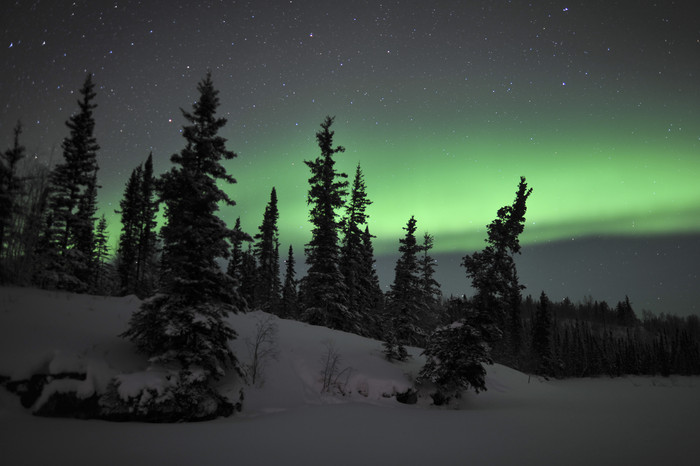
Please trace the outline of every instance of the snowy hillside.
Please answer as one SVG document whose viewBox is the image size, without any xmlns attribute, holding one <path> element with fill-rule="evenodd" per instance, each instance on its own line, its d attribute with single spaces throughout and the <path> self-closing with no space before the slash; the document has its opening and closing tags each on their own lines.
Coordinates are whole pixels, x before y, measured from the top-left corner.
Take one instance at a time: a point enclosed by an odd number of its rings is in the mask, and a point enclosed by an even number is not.
<svg viewBox="0 0 700 466">
<path fill-rule="evenodd" d="M 231 343 L 242 365 L 251 367 L 250 347 L 262 322 L 272 323 L 276 331 L 272 353 L 255 385 L 246 385 L 234 376 L 221 380 L 220 391 L 237 402 L 241 388 L 245 396 L 242 413 L 208 422 L 187 424 L 117 423 L 34 417 L 11 393 L 0 389 L 0 451 L 5 464 L 525 464 L 695 464 L 700 455 L 700 378 L 652 378 L 590 379 L 544 382 L 499 365 L 489 367 L 486 393 L 468 393 L 457 406 L 435 408 L 426 394 L 414 406 L 398 403 L 394 395 L 409 388 L 422 363 L 418 349 L 409 349 L 413 357 L 405 364 L 390 364 L 381 355 L 381 342 L 254 312 L 231 317 L 231 324 L 240 337 Z M 0 288 L 0 375 L 16 380 L 38 373 L 73 371 L 89 374 L 77 388 L 86 392 L 100 390 L 117 374 L 129 374 L 141 384 L 147 375 L 145 358 L 134 353 L 131 344 L 118 337 L 140 301 L 134 297 L 106 298 L 19 288 Z M 325 377 L 329 389 L 324 391 L 324 372 L 329 355 L 338 357 L 337 369 Z"/>
</svg>

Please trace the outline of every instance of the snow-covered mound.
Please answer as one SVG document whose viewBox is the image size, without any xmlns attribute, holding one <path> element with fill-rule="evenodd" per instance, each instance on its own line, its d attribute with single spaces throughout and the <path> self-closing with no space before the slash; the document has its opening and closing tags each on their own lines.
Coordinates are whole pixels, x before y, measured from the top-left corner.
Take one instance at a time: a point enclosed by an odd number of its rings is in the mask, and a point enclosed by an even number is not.
<svg viewBox="0 0 700 466">
<path fill-rule="evenodd" d="M 230 324 L 240 335 L 231 345 L 249 379 L 258 329 L 264 325 L 274 330 L 274 334 L 259 345 L 258 353 L 267 352 L 267 357 L 259 362 L 255 384 L 247 384 L 235 373 L 221 381 L 219 389 L 234 401 L 240 397 L 240 389 L 244 390 L 246 415 L 274 412 L 304 405 L 352 401 L 372 403 L 386 402 L 394 395 L 411 387 L 411 378 L 420 367 L 418 357 L 405 365 L 394 365 L 384 359 L 381 352 L 381 343 L 354 335 L 281 319 L 258 311 L 247 314 L 231 315 Z M 129 317 L 140 306 L 140 301 L 132 296 L 122 298 L 100 297 L 22 288 L 1 288 L 0 293 L 0 315 L 2 319 L 2 334 L 0 338 L 0 374 L 14 380 L 28 379 L 34 374 L 87 373 L 85 381 L 54 380 L 55 389 L 73 389 L 88 395 L 95 391 L 103 391 L 110 380 L 116 378 L 120 385 L 120 392 L 126 396 L 135 394 L 142 386 L 156 388 L 163 378 L 148 369 L 145 357 L 134 352 L 133 346 L 118 335 L 126 329 Z M 329 356 L 335 364 L 330 368 Z"/>
<path fill-rule="evenodd" d="M 351 402 L 374 404 L 392 404 L 396 402 L 395 395 L 410 389 L 423 361 L 418 348 L 408 348 L 412 357 L 405 363 L 390 363 L 382 356 L 382 342 L 347 333 L 280 318 L 258 311 L 245 314 L 231 315 L 229 323 L 240 335 L 230 343 L 241 365 L 248 373 L 248 384 L 234 373 L 220 382 L 219 390 L 233 401 L 237 401 L 243 388 L 245 398 L 243 415 L 256 415 L 308 405 Z M 120 298 L 77 295 L 69 293 L 20 288 L 1 288 L 0 293 L 0 314 L 4 323 L 0 342 L 0 375 L 9 376 L 11 380 L 28 379 L 32 374 L 87 373 L 86 379 L 80 383 L 54 380 L 55 389 L 73 389 L 86 394 L 103 391 L 110 380 L 117 377 L 122 395 L 133 395 L 143 386 L 156 388 L 163 378 L 148 370 L 148 363 L 142 355 L 136 354 L 131 344 L 118 336 L 126 329 L 129 317 L 141 303 L 133 296 Z M 496 365 L 489 373 L 488 384 L 496 390 L 522 390 L 522 384 L 528 385 L 526 375 Z M 258 354 L 268 353 L 259 363 L 257 379 L 252 384 L 251 369 L 255 353 L 254 346 L 260 330 L 266 327 L 274 333 L 258 345 Z"/>
<path fill-rule="evenodd" d="M 487 393 L 467 393 L 457 406 L 433 407 L 425 395 L 414 406 L 397 403 L 395 394 L 407 390 L 422 364 L 419 349 L 409 348 L 412 358 L 405 364 L 392 364 L 382 357 L 381 342 L 254 312 L 231 316 L 231 325 L 240 335 L 231 345 L 251 379 L 251 351 L 262 322 L 276 327 L 275 345 L 258 348 L 270 350 L 256 375 L 256 384 L 246 384 L 233 374 L 220 381 L 219 390 L 235 402 L 244 389 L 243 411 L 232 416 L 204 423 L 170 425 L 36 418 L 13 395 L 0 389 L 0 449 L 4 464 L 368 464 L 458 464 L 696 464 L 700 454 L 700 379 L 644 377 L 556 381 L 546 382 L 497 364 L 487 368 Z M 133 351 L 132 344 L 118 337 L 141 302 L 134 297 L 108 298 L 20 288 L 0 288 L 0 375 L 17 380 L 38 373 L 86 373 L 85 380 L 55 381 L 52 390 L 99 391 L 115 376 L 123 380 L 122 392 L 134 394 L 142 384 L 158 383 L 147 370 L 147 359 Z M 329 354 L 337 357 L 335 371 L 326 371 Z"/>
</svg>

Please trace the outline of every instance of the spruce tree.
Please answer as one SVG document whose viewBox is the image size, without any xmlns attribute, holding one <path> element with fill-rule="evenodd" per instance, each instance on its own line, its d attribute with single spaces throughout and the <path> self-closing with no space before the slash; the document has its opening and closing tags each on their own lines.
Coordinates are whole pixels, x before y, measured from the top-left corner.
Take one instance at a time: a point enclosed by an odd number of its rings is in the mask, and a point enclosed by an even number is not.
<svg viewBox="0 0 700 466">
<path fill-rule="evenodd" d="M 87 284 L 90 290 L 95 286 L 94 280 L 96 276 L 97 260 L 95 255 L 96 245 L 95 230 L 97 218 L 97 174 L 96 171 L 89 180 L 85 191 L 79 202 L 74 228 L 75 232 L 75 248 L 80 254 L 81 259 L 75 269 L 76 277 L 82 282 Z"/>
<path fill-rule="evenodd" d="M 347 290 L 347 303 L 348 311 L 354 321 L 364 323 L 359 330 L 361 334 L 368 335 L 369 330 L 368 326 L 373 318 L 371 306 L 370 285 L 365 274 L 369 272 L 366 268 L 366 251 L 363 242 L 363 233 L 362 226 L 366 225 L 367 219 L 366 209 L 371 203 L 366 194 L 366 186 L 360 164 L 358 163 L 349 201 L 346 207 L 346 215 L 342 222 L 344 232 L 341 250 L 340 270 L 343 276 L 343 280 Z"/>
<path fill-rule="evenodd" d="M 181 111 L 189 124 L 183 127 L 183 135 L 186 141 L 185 148 L 171 157 L 174 167 L 160 178 L 158 184 L 160 199 L 165 205 L 165 224 L 162 229 L 163 245 L 163 271 L 158 293 L 144 302 L 139 310 L 132 317 L 124 336 L 133 341 L 139 350 L 149 355 L 152 363 L 180 367 L 180 383 L 199 387 L 191 393 L 201 393 L 201 387 L 211 380 L 221 377 L 227 367 L 237 367 L 237 361 L 229 346 L 229 341 L 236 337 L 236 332 L 224 321 L 230 312 L 236 312 L 233 282 L 218 266 L 217 258 L 227 258 L 229 253 L 229 240 L 234 234 L 217 215 L 220 203 L 231 206 L 236 203 L 217 185 L 217 179 L 232 185 L 236 180 L 228 173 L 220 161 L 233 159 L 237 154 L 226 149 L 226 139 L 218 134 L 227 119 L 216 117 L 219 99 L 209 74 L 198 85 L 199 96 L 191 112 Z"/>
<path fill-rule="evenodd" d="M 347 289 L 343 282 L 343 278 L 339 268 L 340 253 L 339 248 L 339 233 L 340 227 L 336 212 L 343 207 L 348 183 L 345 179 L 347 175 L 336 170 L 334 156 L 344 151 L 342 146 L 333 147 L 334 132 L 330 128 L 334 119 L 327 116 L 315 136 L 322 154 L 314 160 L 304 160 L 311 172 L 307 202 L 311 206 L 310 217 L 312 225 L 312 237 L 305 250 L 308 267 L 307 275 L 301 281 L 301 293 L 305 320 L 312 324 L 321 325 L 340 330 L 356 332 L 359 323 L 354 321 L 347 308 Z"/>
<path fill-rule="evenodd" d="M 432 395 L 435 404 L 447 404 L 452 397 L 460 398 L 463 391 L 472 388 L 477 392 L 486 390 L 485 379 L 486 371 L 483 365 L 493 363 L 490 354 L 489 345 L 485 342 L 481 331 L 470 324 L 468 319 L 461 319 L 449 325 L 437 328 L 429 337 L 423 354 L 426 361 L 420 372 L 418 379 L 420 384 L 430 383 L 436 388 L 436 392 Z"/>
<path fill-rule="evenodd" d="M 375 266 L 374 251 L 371 234 L 367 225 L 362 233 L 362 241 L 360 271 L 359 275 L 360 283 L 360 288 L 362 295 L 362 303 L 363 315 L 367 322 L 363 327 L 363 332 L 368 336 L 378 339 L 382 339 L 382 328 L 381 319 L 384 308 L 384 293 L 382 292 Z"/>
<path fill-rule="evenodd" d="M 243 235 L 242 234 L 240 217 L 238 217 L 235 222 L 233 231 L 236 233 L 232 238 L 232 243 L 230 256 L 227 268 L 227 274 L 236 281 L 238 287 L 239 286 L 241 278 L 242 248 Z"/>
<path fill-rule="evenodd" d="M 628 296 L 625 296 L 625 300 L 617 303 L 615 309 L 616 318 L 619 325 L 626 326 L 635 326 L 638 322 L 637 318 L 632 307 Z"/>
<path fill-rule="evenodd" d="M 259 233 L 255 235 L 255 241 L 254 250 L 258 265 L 257 280 L 255 290 L 255 307 L 270 312 L 278 312 L 280 285 L 279 274 L 278 241 L 279 243 L 277 222 L 279 215 L 277 205 L 277 197 L 275 188 L 273 187 L 270 196 L 270 200 L 265 209 L 262 224 L 258 227 Z"/>
<path fill-rule="evenodd" d="M 521 178 L 513 205 L 499 209 L 496 220 L 487 226 L 488 236 L 486 241 L 488 245 L 484 250 L 465 257 L 463 262 L 476 293 L 469 304 L 460 310 L 461 317 L 451 324 L 437 329 L 429 336 L 425 351 L 426 363 L 422 369 L 418 380 L 433 383 L 437 389 L 434 399 L 444 400 L 454 396 L 459 397 L 464 390 L 471 387 L 477 392 L 486 389 L 484 364 L 493 364 L 490 343 L 498 340 L 502 334 L 500 326 L 506 322 L 506 317 L 514 312 L 510 307 L 520 295 L 521 288 L 517 281 L 512 254 L 519 252 L 520 248 L 518 237 L 524 228 L 525 203 L 532 190 L 527 188 L 525 178 Z"/>
<path fill-rule="evenodd" d="M 291 246 L 290 244 L 285 268 L 285 277 L 282 292 L 281 317 L 286 318 L 296 318 L 298 313 L 298 305 L 297 282 L 295 279 L 295 262 L 292 244 Z"/>
<path fill-rule="evenodd" d="M 531 344 L 535 361 L 535 372 L 541 375 L 550 375 L 551 370 L 552 356 L 551 339 L 552 341 L 552 319 L 549 299 L 543 290 L 536 309 L 532 326 L 532 340 Z"/>
<path fill-rule="evenodd" d="M 135 294 L 142 298 L 150 296 L 153 292 L 156 281 L 157 263 L 156 256 L 157 252 L 156 217 L 158 206 L 155 190 L 155 178 L 153 174 L 152 154 L 150 154 L 144 165 L 140 165 L 134 169 L 126 185 L 123 198 L 120 202 L 120 211 L 122 222 L 122 233 L 119 240 L 118 255 L 118 270 L 121 294 Z"/>
<path fill-rule="evenodd" d="M 111 276 L 107 262 L 109 255 L 109 236 L 107 232 L 107 222 L 104 213 L 100 218 L 98 222 L 95 234 L 95 259 L 96 263 L 94 283 L 94 291 L 99 294 L 104 295 L 110 295 L 112 290 Z"/>
<path fill-rule="evenodd" d="M 239 287 L 241 301 L 246 304 L 246 309 L 253 306 L 256 286 L 258 281 L 257 277 L 258 269 L 256 262 L 255 255 L 252 248 L 252 245 L 249 241 L 247 250 L 241 252 L 241 261 L 240 265 L 241 275 L 241 279 Z"/>
<path fill-rule="evenodd" d="M 87 291 L 92 272 L 94 243 L 94 228 L 97 190 L 96 175 L 98 167 L 96 157 L 96 153 L 99 147 L 94 136 L 95 121 L 92 112 L 97 106 L 93 101 L 96 96 L 92 75 L 88 74 L 80 91 L 81 98 L 78 100 L 79 112 L 71 116 L 66 124 L 70 131 L 70 135 L 62 143 L 64 162 L 57 165 L 51 175 L 51 192 L 48 205 L 50 213 L 47 219 L 45 234 L 48 248 L 45 252 L 50 257 L 47 269 L 42 271 L 44 282 L 51 286 L 68 289 L 72 291 Z"/>
<path fill-rule="evenodd" d="M 247 271 L 245 267 L 245 254 L 248 254 L 242 250 L 242 245 L 243 241 L 252 241 L 251 237 L 241 229 L 240 216 L 236 220 L 231 241 L 231 251 L 227 269 L 227 274 L 232 280 L 232 285 L 234 292 L 234 296 L 237 301 L 234 303 L 240 311 L 245 312 L 249 309 L 249 302 L 251 306 L 253 301 L 247 301 L 252 298 L 252 291 L 248 294 L 246 286 Z M 255 265 L 253 258 L 252 268 L 254 269 Z M 251 287 L 255 284 L 252 282 Z"/>
<path fill-rule="evenodd" d="M 429 253 L 433 247 L 434 241 L 434 237 L 426 232 L 423 237 L 423 241 L 420 247 L 421 252 L 418 265 L 422 299 L 425 304 L 424 309 L 426 313 L 421 319 L 423 323 L 423 329 L 427 333 L 437 326 L 437 323 L 441 320 L 439 314 L 438 316 L 441 294 L 440 285 L 434 277 L 436 262 Z"/>
<path fill-rule="evenodd" d="M 273 270 L 276 272 L 272 275 L 273 279 L 272 283 L 270 309 L 271 311 L 277 314 L 281 313 L 281 301 L 282 283 L 280 277 L 280 260 L 279 249 L 280 245 L 278 239 L 275 239 L 275 242 L 273 258 Z"/>
<path fill-rule="evenodd" d="M 405 237 L 399 240 L 399 250 L 400 254 L 395 267 L 395 278 L 388 295 L 387 304 L 389 316 L 387 334 L 385 341 L 385 353 L 389 359 L 405 360 L 407 354 L 403 345 L 416 344 L 424 337 L 419 320 L 425 309 L 425 304 L 422 298 L 421 284 L 419 275 L 417 255 L 421 249 L 415 238 L 416 226 L 416 219 L 412 216 L 403 229 L 406 231 Z"/>
<path fill-rule="evenodd" d="M 520 253 L 519 235 L 523 232 L 526 212 L 526 202 L 533 189 L 528 189 L 525 178 L 521 177 L 515 200 L 512 205 L 503 207 L 498 210 L 496 219 L 487 226 L 487 246 L 483 250 L 464 257 L 462 262 L 476 292 L 471 301 L 475 309 L 476 324 L 484 331 L 484 337 L 491 342 L 497 342 L 506 331 L 509 338 L 506 342 L 511 346 L 504 351 L 510 354 L 510 358 L 517 358 L 520 345 L 520 308 L 522 287 L 519 283 L 513 255 Z"/>
<path fill-rule="evenodd" d="M 122 232 L 119 239 L 118 248 L 118 273 L 120 284 L 120 295 L 137 294 L 137 268 L 139 244 L 141 226 L 139 216 L 141 209 L 141 197 L 140 186 L 142 182 L 142 167 L 138 166 L 132 172 L 126 185 L 123 197 L 120 203 L 120 210 L 116 212 L 121 214 Z"/>
<path fill-rule="evenodd" d="M 158 202 L 156 194 L 156 179 L 153 173 L 153 158 L 151 152 L 146 161 L 141 175 L 139 209 L 138 215 L 139 233 L 137 253 L 136 282 L 136 294 L 141 297 L 151 296 L 154 291 L 157 279 L 157 226 L 156 217 L 158 210 Z"/>
</svg>

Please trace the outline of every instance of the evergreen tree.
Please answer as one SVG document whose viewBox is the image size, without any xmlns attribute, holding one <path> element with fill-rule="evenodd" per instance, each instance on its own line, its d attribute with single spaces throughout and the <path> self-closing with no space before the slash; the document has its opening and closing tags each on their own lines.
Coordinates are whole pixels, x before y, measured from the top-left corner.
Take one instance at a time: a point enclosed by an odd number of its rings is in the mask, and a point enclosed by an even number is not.
<svg viewBox="0 0 700 466">
<path fill-rule="evenodd" d="M 366 186 L 360 164 L 358 164 L 351 192 L 350 200 L 346 207 L 346 216 L 342 222 L 344 233 L 341 250 L 340 270 L 343 276 L 343 280 L 347 290 L 347 306 L 353 320 L 365 324 L 358 330 L 365 335 L 369 335 L 371 321 L 373 320 L 372 295 L 371 282 L 367 280 L 371 277 L 371 272 L 367 268 L 368 256 L 361 226 L 366 224 L 368 216 L 365 211 L 371 203 L 366 194 Z"/>
<path fill-rule="evenodd" d="M 78 266 L 75 269 L 76 276 L 81 282 L 86 283 L 90 287 L 94 286 L 94 279 L 96 275 L 97 261 L 95 255 L 96 245 L 95 230 L 97 218 L 97 177 L 95 172 L 89 180 L 85 191 L 79 202 L 74 228 L 75 234 L 75 248 L 83 259 L 78 262 Z"/>
<path fill-rule="evenodd" d="M 284 285 L 282 291 L 282 304 L 281 317 L 288 318 L 297 318 L 298 308 L 297 282 L 295 279 L 295 263 L 292 244 L 289 247 L 288 256 L 286 261 Z"/>
<path fill-rule="evenodd" d="M 337 216 L 337 210 L 343 207 L 343 201 L 348 183 L 345 179 L 347 175 L 336 170 L 334 156 L 344 151 L 342 146 L 333 147 L 334 132 L 330 129 L 334 118 L 326 117 L 316 137 L 322 156 L 304 162 L 310 169 L 312 175 L 309 179 L 310 188 L 308 194 L 307 203 L 312 206 L 310 210 L 310 219 L 313 226 L 311 241 L 305 246 L 306 262 L 309 267 L 306 275 L 301 282 L 301 294 L 305 320 L 311 323 L 345 331 L 357 332 L 358 323 L 354 321 L 347 307 L 347 292 L 339 266 L 340 255 L 338 242 L 340 225 Z"/>
<path fill-rule="evenodd" d="M 107 232 L 107 222 L 104 214 L 100 217 L 95 234 L 95 257 L 96 265 L 94 283 L 94 291 L 99 294 L 106 295 L 111 294 L 112 288 L 111 279 L 107 262 L 109 254 L 109 236 Z"/>
<path fill-rule="evenodd" d="M 153 166 L 152 153 L 150 153 L 145 163 L 141 176 L 138 220 L 139 228 L 139 233 L 137 253 L 136 282 L 136 294 L 141 297 L 151 296 L 156 286 L 157 270 L 157 226 L 156 217 L 158 210 L 158 201 L 156 195 L 156 179 L 153 173 Z"/>
<path fill-rule="evenodd" d="M 275 188 L 273 186 L 269 202 L 265 210 L 262 223 L 259 227 L 259 233 L 255 235 L 255 241 L 254 249 L 258 265 L 257 280 L 255 290 L 255 306 L 268 312 L 278 312 L 280 285 L 279 275 L 278 236 L 277 222 L 279 215 L 277 205 L 277 197 Z"/>
<path fill-rule="evenodd" d="M 227 268 L 227 273 L 232 280 L 232 284 L 237 302 L 234 303 L 239 310 L 246 312 L 249 307 L 249 302 L 252 304 L 252 289 L 249 293 L 246 287 L 247 270 L 244 262 L 246 253 L 242 249 L 242 245 L 243 241 L 250 241 L 253 239 L 247 234 L 242 231 L 241 227 L 240 216 L 236 220 L 231 241 L 232 244 L 230 257 Z M 255 268 L 255 263 L 251 256 L 253 269 Z M 251 287 L 255 284 L 252 282 Z M 253 270 L 253 276 L 255 271 Z"/>
<path fill-rule="evenodd" d="M 510 337 L 510 357 L 517 357 L 520 344 L 520 317 L 521 287 L 519 283 L 513 255 L 520 252 L 519 236 L 524 229 L 526 202 L 533 189 L 527 189 L 525 178 L 521 177 L 514 203 L 498 210 L 496 219 L 487 226 L 487 248 L 464 257 L 463 262 L 476 294 L 471 300 L 476 311 L 475 316 L 477 320 L 474 324 L 484 331 L 484 337 L 491 342 L 499 341 L 505 329 Z"/>
<path fill-rule="evenodd" d="M 136 294 L 137 290 L 137 265 L 141 225 L 139 216 L 141 211 L 141 196 L 140 187 L 143 178 L 142 174 L 143 170 L 140 165 L 132 171 L 125 188 L 123 198 L 120 202 L 120 210 L 116 212 L 121 214 L 122 232 L 119 239 L 118 250 L 118 274 L 120 282 L 120 291 L 121 295 Z"/>
<path fill-rule="evenodd" d="M 237 336 L 225 321 L 228 313 L 237 311 L 232 279 L 218 267 L 216 260 L 229 254 L 228 241 L 234 234 L 216 214 L 221 203 L 231 206 L 235 204 L 224 191 L 217 186 L 217 179 L 232 184 L 236 182 L 221 163 L 222 159 L 230 160 L 237 155 L 225 147 L 226 140 L 218 134 L 227 119 L 216 117 L 216 110 L 219 104 L 218 91 L 214 89 L 210 73 L 197 85 L 200 95 L 193 107 L 192 113 L 182 112 L 189 125 L 183 126 L 183 135 L 186 141 L 185 149 L 171 157 L 174 167 L 162 176 L 158 184 L 160 198 L 165 204 L 165 224 L 162 229 L 163 245 L 163 271 L 158 293 L 143 303 L 141 307 L 132 317 L 124 336 L 132 340 L 141 351 L 149 355 L 152 363 L 180 367 L 180 381 L 192 387 L 191 393 L 200 393 L 210 380 L 222 377 L 226 367 L 237 367 L 237 363 L 228 342 Z M 213 395 L 213 389 L 206 389 L 207 395 L 221 402 L 221 398 Z"/>
<path fill-rule="evenodd" d="M 434 243 L 434 237 L 427 232 L 424 233 L 423 242 L 420 248 L 421 253 L 418 264 L 422 301 L 425 303 L 424 310 L 426 314 L 420 318 L 423 323 L 423 328 L 427 333 L 437 326 L 440 319 L 439 313 L 441 293 L 440 285 L 434 277 L 436 261 L 429 255 Z"/>
<path fill-rule="evenodd" d="M 280 269 L 279 240 L 276 238 L 275 243 L 273 259 L 273 267 L 274 272 L 273 277 L 271 294 L 272 300 L 271 298 L 270 308 L 272 312 L 279 313 L 281 312 L 281 300 L 282 284 L 279 273 Z"/>
<path fill-rule="evenodd" d="M 363 330 L 369 336 L 378 339 L 382 338 L 382 331 L 381 316 L 384 310 L 384 295 L 381 288 L 375 266 L 374 251 L 372 243 L 372 236 L 367 225 L 362 234 L 362 241 L 360 271 L 359 276 L 363 299 L 362 302 L 364 319 L 366 323 Z"/>
<path fill-rule="evenodd" d="M 150 154 L 144 165 L 140 165 L 133 170 L 125 188 L 124 196 L 120 203 L 120 212 L 122 219 L 122 233 L 120 237 L 118 251 L 119 257 L 118 272 L 120 279 L 121 294 L 135 294 L 142 298 L 149 296 L 153 293 L 156 281 L 157 259 L 156 215 L 158 208 L 155 190 L 155 178 L 153 174 L 152 154 Z"/>
<path fill-rule="evenodd" d="M 630 302 L 628 296 L 625 296 L 625 300 L 617 303 L 615 310 L 617 321 L 619 325 L 626 326 L 634 326 L 638 321 Z"/>
<path fill-rule="evenodd" d="M 46 222 L 45 243 L 48 247 L 47 254 L 51 257 L 48 266 L 46 281 L 49 285 L 76 291 L 86 291 L 93 270 L 94 230 L 97 188 L 96 179 L 97 166 L 96 153 L 99 147 L 94 136 L 95 123 L 92 111 L 98 106 L 92 102 L 96 96 L 91 74 L 88 74 L 80 91 L 79 112 L 70 117 L 66 124 L 71 134 L 62 143 L 64 162 L 56 166 L 51 175 L 51 192 L 48 205 L 50 212 Z"/>
<path fill-rule="evenodd" d="M 458 320 L 450 325 L 437 328 L 429 337 L 424 353 L 426 361 L 419 374 L 419 383 L 432 383 L 437 390 L 432 396 L 435 404 L 447 404 L 452 396 L 460 398 L 463 391 L 473 388 L 477 393 L 482 390 L 486 390 L 485 379 L 486 371 L 483 365 L 493 363 L 490 354 L 490 348 L 483 338 L 481 330 L 469 324 L 470 318 Z"/>
<path fill-rule="evenodd" d="M 388 296 L 388 310 L 389 314 L 387 336 L 385 342 L 385 353 L 389 359 L 405 360 L 406 355 L 404 344 L 415 344 L 421 341 L 424 336 L 419 320 L 425 309 L 425 303 L 422 298 L 421 283 L 419 274 L 417 253 L 421 250 L 415 238 L 416 221 L 413 215 L 407 223 L 405 237 L 399 240 L 399 249 L 400 255 L 395 267 L 395 277 Z"/>
<path fill-rule="evenodd" d="M 509 306 L 513 304 L 514 290 L 519 294 L 521 289 L 517 281 L 512 254 L 519 252 L 518 236 L 523 230 L 525 203 L 532 190 L 528 190 L 523 177 L 513 205 L 499 209 L 497 218 L 488 227 L 487 246 L 484 250 L 465 257 L 463 264 L 467 269 L 467 276 L 472 279 L 472 285 L 476 292 L 469 306 L 459 312 L 464 316 L 450 325 L 439 328 L 430 335 L 425 351 L 426 363 L 420 373 L 419 380 L 432 382 L 437 388 L 436 401 L 458 395 L 470 386 L 477 391 L 485 389 L 485 371 L 483 364 L 492 364 L 490 342 L 497 340 L 501 334 L 500 325 L 506 320 L 505 316 L 511 311 Z"/>
<path fill-rule="evenodd" d="M 233 234 L 230 258 L 227 267 L 227 274 L 236 281 L 237 285 L 240 286 L 241 278 L 242 251 L 243 233 L 241 229 L 241 224 L 240 217 L 238 217 L 235 222 L 233 231 L 237 234 Z"/>
<path fill-rule="evenodd" d="M 246 305 L 246 309 L 253 305 L 256 285 L 257 283 L 257 275 L 258 269 L 251 243 L 248 243 L 248 247 L 246 251 L 241 251 L 241 261 L 240 266 L 241 272 L 240 293 L 240 297 Z"/>
<path fill-rule="evenodd" d="M 552 335 L 552 319 L 549 300 L 544 291 L 542 291 L 536 311 L 532 328 L 532 349 L 534 354 L 536 366 L 535 369 L 538 374 L 543 375 L 550 375 L 552 359 L 552 349 L 551 345 Z"/>
</svg>

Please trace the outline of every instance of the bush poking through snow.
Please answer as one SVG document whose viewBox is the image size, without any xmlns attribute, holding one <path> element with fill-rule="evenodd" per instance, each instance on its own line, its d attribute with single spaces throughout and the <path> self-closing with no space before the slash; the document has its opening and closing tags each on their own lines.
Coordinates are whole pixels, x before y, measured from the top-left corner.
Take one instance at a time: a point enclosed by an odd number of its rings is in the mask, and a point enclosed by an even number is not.
<svg viewBox="0 0 700 466">
<path fill-rule="evenodd" d="M 416 404 L 418 400 L 418 392 L 411 388 L 409 388 L 403 392 L 396 392 L 396 399 L 399 403 L 408 404 Z"/>
<path fill-rule="evenodd" d="M 260 387 L 264 384 L 264 373 L 267 363 L 271 360 L 277 360 L 278 356 L 277 341 L 277 337 L 278 329 L 273 316 L 268 315 L 259 319 L 256 324 L 256 331 L 253 339 L 246 338 L 246 344 L 249 354 L 250 362 L 247 366 L 247 372 L 246 377 L 249 384 Z"/>
<path fill-rule="evenodd" d="M 208 385 L 207 381 L 186 371 L 147 371 L 139 373 L 122 375 L 114 379 L 108 388 L 106 393 L 100 400 L 102 418 L 115 421 L 178 422 L 186 422 L 210 420 L 222 416 L 226 417 L 231 415 L 235 409 L 240 409 Z"/>
<path fill-rule="evenodd" d="M 337 349 L 333 340 L 326 340 L 322 343 L 326 349 L 321 358 L 321 362 L 323 366 L 321 373 L 322 377 L 322 393 L 338 393 L 344 396 L 347 392 L 347 386 L 353 368 L 347 367 L 341 370 L 340 365 L 342 359 Z"/>
</svg>

